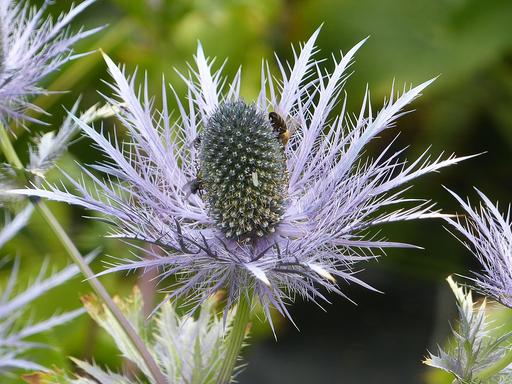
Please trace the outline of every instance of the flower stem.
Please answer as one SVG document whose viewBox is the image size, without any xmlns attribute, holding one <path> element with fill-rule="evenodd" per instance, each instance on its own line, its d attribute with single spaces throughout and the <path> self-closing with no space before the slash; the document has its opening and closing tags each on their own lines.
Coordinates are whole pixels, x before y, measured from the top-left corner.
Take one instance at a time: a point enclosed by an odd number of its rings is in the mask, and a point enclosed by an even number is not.
<svg viewBox="0 0 512 384">
<path fill-rule="evenodd" d="M 491 365 L 482 370 L 475 375 L 475 379 L 480 379 L 481 383 L 497 374 L 505 368 L 512 363 L 512 348 L 510 348 L 508 352 L 503 356 L 503 358 Z"/>
<path fill-rule="evenodd" d="M 95 293 L 102 299 L 143 359 L 157 384 L 167 384 L 167 381 L 144 343 L 131 324 L 116 305 L 106 290 L 96 277 L 74 244 L 48 207 L 41 200 L 33 203 L 37 210 L 42 216 L 48 224 L 62 244 L 73 261 L 78 267 L 89 283 Z M 5 127 L 0 122 L 0 147 L 8 162 L 14 167 L 20 169 L 24 168 L 11 142 Z"/>
<path fill-rule="evenodd" d="M 231 382 L 232 377 L 236 362 L 238 358 L 246 332 L 247 325 L 249 321 L 251 308 L 250 298 L 245 294 L 241 294 L 237 308 L 231 331 L 228 337 L 228 346 L 225 358 L 220 369 L 217 384 L 227 384 Z"/>
</svg>

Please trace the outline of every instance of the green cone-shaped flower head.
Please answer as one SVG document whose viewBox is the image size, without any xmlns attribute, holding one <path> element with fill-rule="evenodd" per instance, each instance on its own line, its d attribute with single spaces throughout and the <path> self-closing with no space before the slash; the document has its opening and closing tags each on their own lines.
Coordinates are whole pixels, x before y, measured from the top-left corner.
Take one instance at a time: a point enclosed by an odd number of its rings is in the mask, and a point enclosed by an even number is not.
<svg viewBox="0 0 512 384">
<path fill-rule="evenodd" d="M 210 214 L 220 229 L 224 231 L 227 237 L 242 240 L 260 237 L 272 232 L 283 214 L 287 185 L 287 175 L 284 151 L 277 134 L 273 129 L 266 114 L 257 110 L 254 105 L 249 105 L 242 101 L 222 103 L 211 115 L 201 136 L 199 172 Z"/>
</svg>

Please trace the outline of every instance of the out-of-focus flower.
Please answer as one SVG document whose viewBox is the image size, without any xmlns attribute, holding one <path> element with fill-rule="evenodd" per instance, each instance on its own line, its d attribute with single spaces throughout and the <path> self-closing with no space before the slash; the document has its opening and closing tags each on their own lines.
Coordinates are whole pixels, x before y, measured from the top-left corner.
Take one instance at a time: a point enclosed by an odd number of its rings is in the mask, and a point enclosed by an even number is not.
<svg viewBox="0 0 512 384">
<path fill-rule="evenodd" d="M 215 384 L 219 367 L 226 355 L 227 349 L 226 336 L 231 328 L 232 312 L 228 314 L 226 324 L 223 319 L 215 314 L 215 308 L 218 303 L 216 297 L 211 298 L 203 303 L 198 316 L 179 316 L 171 303 L 165 303 L 151 319 L 146 319 L 143 314 L 143 304 L 140 291 L 136 288 L 132 297 L 127 300 L 115 299 L 118 306 L 132 323 L 141 336 L 169 382 L 175 384 L 198 383 Z M 98 302 L 94 296 L 85 296 L 83 300 L 86 310 L 97 323 L 111 335 L 123 356 L 133 362 L 150 383 L 154 382 L 144 361 L 133 347 L 118 323 L 105 306 Z M 38 383 L 103 384 L 134 384 L 142 381 L 104 370 L 94 364 L 73 359 L 77 366 L 91 378 L 81 377 L 69 378 L 62 370 L 51 373 L 37 373 L 26 377 Z"/>
<path fill-rule="evenodd" d="M 63 154 L 77 135 L 80 129 L 70 116 L 68 115 L 58 130 L 48 132 L 41 136 L 36 138 L 34 145 L 29 149 L 29 162 L 25 169 L 21 170 L 17 170 L 7 164 L 0 164 L 0 192 L 9 189 L 23 187 L 32 182 L 39 185 L 44 178 L 46 173 L 55 167 L 57 161 Z M 23 228 L 27 225 L 34 210 L 33 204 L 27 202 L 27 205 L 22 209 L 11 219 L 6 212 L 6 217 L 0 230 L 0 248 Z M 108 105 L 101 106 L 95 105 L 79 115 L 83 121 L 93 122 L 97 120 L 113 116 L 114 112 L 113 108 Z M 78 110 L 79 103 L 78 100 L 69 112 L 76 114 Z"/>
<path fill-rule="evenodd" d="M 493 204 L 483 193 L 476 190 L 482 201 L 479 208 L 473 207 L 453 192 L 449 191 L 457 200 L 468 215 L 461 219 L 445 218 L 465 238 L 460 240 L 477 258 L 483 268 L 483 272 L 476 272 L 473 281 L 477 290 L 483 294 L 491 297 L 508 307 L 512 308 L 512 221 L 510 215 L 510 205 L 505 216 L 501 214 L 497 205 Z"/>
<path fill-rule="evenodd" d="M 57 161 L 76 137 L 80 130 L 80 128 L 69 114 L 62 124 L 58 131 L 54 131 L 48 132 L 36 139 L 36 145 L 31 148 L 29 152 L 30 158 L 29 164 L 26 170 L 30 173 L 36 176 L 43 177 L 51 169 L 55 166 Z M 115 115 L 115 110 L 109 105 L 98 106 L 94 105 L 80 115 L 81 121 L 91 123 L 98 120 L 110 117 Z M 77 101 L 69 112 L 74 115 L 78 111 L 79 102 Z"/>
<path fill-rule="evenodd" d="M 284 315 L 288 315 L 285 303 L 298 295 L 314 301 L 326 300 L 322 288 L 342 294 L 335 279 L 370 287 L 355 275 L 355 264 L 374 257 L 374 249 L 409 246 L 369 237 L 366 230 L 384 223 L 441 216 L 429 202 L 404 198 L 405 184 L 418 177 L 458 162 L 462 158 L 430 159 L 426 152 L 411 164 L 399 159 L 402 151 L 393 152 L 389 143 L 375 159 L 363 159 L 362 154 L 366 144 L 385 130 L 394 127 L 397 118 L 432 80 L 398 94 L 394 89 L 380 111 L 374 114 L 367 92 L 360 112 L 355 116 L 347 114 L 342 95 L 352 57 L 363 42 L 335 60 L 333 73 L 326 73 L 315 56 L 318 30 L 295 56 L 295 64 L 278 62 L 280 79 L 273 77 L 266 62 L 262 67 L 260 95 L 254 104 L 243 101 L 240 94 L 241 71 L 229 82 L 222 76 L 222 68 L 212 73 L 213 60 L 207 60 L 200 44 L 195 57 L 197 68 L 188 76 L 182 76 L 188 87 L 187 103 L 182 103 L 177 95 L 179 119 L 171 119 L 167 106 L 167 91 L 163 88 L 163 110 L 155 110 L 146 83 L 141 93 L 136 90 L 135 76 L 129 77 L 109 59 L 105 58 L 114 82 L 111 86 L 115 96 L 106 98 L 108 103 L 118 107 L 117 117 L 129 133 L 128 142 L 121 144 L 77 119 L 78 123 L 109 160 L 91 167 L 105 174 L 107 180 L 102 180 L 84 167 L 85 174 L 96 187 L 91 191 L 79 181 L 71 180 L 76 188 L 74 193 L 53 186 L 13 191 L 19 194 L 33 195 L 78 205 L 101 212 L 115 225 L 115 237 L 145 241 L 160 246 L 160 250 L 145 260 L 122 259 L 106 272 L 158 267 L 162 278 L 173 275 L 178 278 L 178 285 L 169 298 L 194 294 L 202 301 L 221 288 L 227 289 L 227 309 L 243 294 L 257 295 L 269 317 L 269 307 L 274 306 Z"/>
<path fill-rule="evenodd" d="M 457 384 L 476 383 L 511 383 L 512 377 L 512 370 L 505 364 L 488 375 L 483 372 L 510 353 L 510 342 L 512 334 L 509 332 L 501 336 L 492 336 L 496 326 L 486 319 L 486 299 L 479 305 L 473 302 L 471 291 L 459 287 L 450 276 L 448 282 L 456 298 L 459 315 L 458 327 L 453 330 L 453 340 L 445 350 L 439 348 L 437 355 L 430 353 L 424 363 L 430 366 L 450 372 L 455 376 Z"/>
<path fill-rule="evenodd" d="M 81 55 L 74 55 L 71 47 L 78 41 L 96 32 L 102 28 L 96 28 L 72 34 L 69 30 L 67 25 L 81 12 L 96 0 L 87 0 L 74 7 L 67 13 L 62 14 L 54 21 L 45 15 L 46 10 L 53 1 L 46 0 L 39 10 L 31 7 L 27 1 L 0 0 L 0 122 L 5 123 L 7 119 L 35 120 L 26 115 L 26 111 L 30 109 L 42 112 L 38 107 L 30 103 L 29 98 L 35 95 L 48 93 L 39 84 L 44 77 L 55 71 L 66 62 Z"/>
<path fill-rule="evenodd" d="M 44 278 L 47 272 L 48 262 L 44 263 L 38 276 L 25 291 L 15 294 L 15 290 L 21 285 L 18 278 L 19 264 L 19 259 L 16 259 L 10 276 L 5 286 L 1 287 L 0 304 L 0 376 L 8 374 L 12 369 L 40 370 L 45 368 L 34 362 L 24 358 L 24 354 L 31 349 L 48 347 L 43 344 L 26 341 L 31 336 L 44 332 L 52 328 L 70 321 L 85 311 L 81 309 L 64 313 L 60 315 L 56 315 L 42 322 L 31 324 L 23 324 L 23 317 L 26 313 L 29 304 L 36 299 L 50 290 L 64 283 L 76 275 L 79 271 L 77 267 L 71 266 L 52 274 L 49 278 Z"/>
</svg>

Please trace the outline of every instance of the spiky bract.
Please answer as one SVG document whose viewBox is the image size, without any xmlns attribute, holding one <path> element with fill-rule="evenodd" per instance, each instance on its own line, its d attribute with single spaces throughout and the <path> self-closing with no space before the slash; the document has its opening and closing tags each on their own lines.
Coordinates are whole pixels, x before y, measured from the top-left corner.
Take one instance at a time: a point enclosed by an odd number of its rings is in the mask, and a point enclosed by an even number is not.
<svg viewBox="0 0 512 384">
<path fill-rule="evenodd" d="M 509 208 L 507 214 L 502 214 L 497 205 L 493 204 L 487 196 L 477 190 L 482 202 L 479 208 L 473 207 L 456 194 L 450 191 L 466 212 L 467 217 L 454 219 L 449 217 L 445 219 L 464 237 L 461 241 L 476 257 L 483 268 L 483 272 L 476 272 L 473 280 L 478 291 L 493 298 L 508 307 L 512 308 L 512 221 Z"/>
<path fill-rule="evenodd" d="M 46 17 L 45 12 L 52 1 L 45 1 L 39 9 L 32 8 L 28 1 L 0 0 L 0 122 L 5 124 L 8 119 L 35 120 L 26 113 L 28 109 L 44 112 L 28 100 L 32 96 L 48 93 L 39 84 L 43 78 L 56 70 L 68 61 L 79 56 L 73 54 L 72 46 L 79 40 L 97 32 L 100 28 L 83 31 L 73 34 L 67 28 L 71 20 L 96 0 L 86 0 L 74 7 L 67 13 L 63 14 L 54 22 L 51 17 Z"/>
<path fill-rule="evenodd" d="M 47 260 L 43 265 L 39 274 L 26 290 L 16 293 L 16 286 L 20 287 L 19 276 L 19 259 L 16 259 L 10 277 L 5 285 L 0 286 L 0 323 L 0 378 L 13 370 L 20 369 L 28 370 L 43 369 L 43 367 L 25 356 L 30 349 L 43 348 L 50 348 L 46 345 L 30 341 L 30 337 L 70 321 L 84 312 L 81 309 L 57 315 L 38 323 L 30 323 L 24 318 L 30 304 L 36 299 L 50 290 L 64 283 L 78 273 L 78 267 L 70 266 L 44 279 L 48 266 Z"/>
<path fill-rule="evenodd" d="M 215 313 L 219 297 L 210 298 L 202 305 L 198 316 L 189 315 L 183 316 L 178 315 L 174 306 L 170 303 L 165 303 L 149 321 L 143 314 L 143 304 L 141 292 L 137 288 L 131 297 L 123 300 L 115 298 L 116 303 L 135 327 L 154 357 L 169 384 L 188 384 L 193 383 L 212 384 L 217 383 L 218 370 L 227 352 L 226 336 L 232 328 L 233 315 L 230 311 L 225 321 Z M 133 362 L 149 384 L 156 383 L 150 374 L 146 363 L 132 347 L 131 343 L 109 310 L 94 296 L 87 296 L 82 299 L 89 314 L 112 337 L 123 356 Z M 76 364 L 87 375 L 71 378 L 61 371 L 49 373 L 38 373 L 33 376 L 43 383 L 90 384 L 134 384 L 142 382 L 142 378 L 136 379 L 102 369 L 95 364 L 73 359 Z"/>
<path fill-rule="evenodd" d="M 260 93 L 254 107 L 262 116 L 274 112 L 287 121 L 293 121 L 295 131 L 284 149 L 287 175 L 286 203 L 276 199 L 276 212 L 284 211 L 277 222 L 267 219 L 275 228 L 274 232 L 266 231 L 263 237 L 244 242 L 229 238 L 224 230 L 219 228 L 220 214 L 221 202 L 214 199 L 213 204 L 201 194 L 189 194 L 184 187 L 196 178 L 201 159 L 195 140 L 225 105 L 241 100 L 239 71 L 231 83 L 226 82 L 220 70 L 212 73 L 212 60 L 207 60 L 200 45 L 196 57 L 197 70 L 183 77 L 189 89 L 186 104 L 177 96 L 179 120 L 173 120 L 167 108 L 167 93 L 163 90 L 163 111 L 155 110 L 149 90 L 137 91 L 134 79 L 129 77 L 106 56 L 106 61 L 114 80 L 112 86 L 115 96 L 106 100 L 119 110 L 117 118 L 127 130 L 128 143 L 119 144 L 115 139 L 109 139 L 77 118 L 78 123 L 109 160 L 92 167 L 106 175 L 107 182 L 83 168 L 96 188 L 90 191 L 85 184 L 72 180 L 78 192 L 64 191 L 55 186 L 37 189 L 13 191 L 18 194 L 35 195 L 78 205 L 101 212 L 115 224 L 115 235 L 127 239 L 139 239 L 161 246 L 150 258 L 121 259 L 108 272 L 142 268 L 158 267 L 163 278 L 173 275 L 179 279 L 170 297 L 195 295 L 202 301 L 222 287 L 227 290 L 228 309 L 244 294 L 257 295 L 269 319 L 271 305 L 287 316 L 286 303 L 298 295 L 313 300 L 326 300 L 325 290 L 342 293 L 336 281 L 352 282 L 371 288 L 355 275 L 355 264 L 374 258 L 374 251 L 387 247 L 408 247 L 403 244 L 365 237 L 369 229 L 384 223 L 440 216 L 429 202 L 402 197 L 406 186 L 413 179 L 462 160 L 453 156 L 444 160 L 439 157 L 430 161 L 426 153 L 409 165 L 399 158 L 401 151 L 393 153 L 389 146 L 384 147 L 376 159 L 362 159 L 364 148 L 372 139 L 393 126 L 403 111 L 432 81 L 427 82 L 398 94 L 393 90 L 381 110 L 374 114 L 367 94 L 357 118 L 345 112 L 345 102 L 339 103 L 347 77 L 346 71 L 362 42 L 334 61 L 332 73 L 326 72 L 321 61 L 314 60 L 317 31 L 294 57 L 295 64 L 278 62 L 279 76 L 272 76 L 268 62 L 263 65 Z M 279 159 L 273 144 L 264 158 Z M 273 189 L 281 193 L 281 184 Z M 271 174 L 281 174 L 279 167 Z M 280 167 L 279 160 L 272 165 Z M 220 189 L 220 182 L 213 187 Z"/>
<path fill-rule="evenodd" d="M 458 315 L 458 324 L 453 327 L 453 338 L 446 348 L 439 347 L 437 354 L 431 353 L 424 363 L 430 366 L 449 372 L 455 376 L 454 384 L 484 383 L 493 384 L 510 384 L 512 380 L 512 371 L 506 365 L 489 377 L 482 379 L 479 375 L 490 366 L 504 358 L 510 351 L 511 332 L 495 332 L 498 328 L 492 320 L 488 319 L 488 306 L 485 299 L 479 305 L 473 300 L 471 291 L 460 286 L 449 276 L 448 281 L 457 301 Z"/>
<path fill-rule="evenodd" d="M 199 157 L 201 183 L 205 190 L 209 213 L 228 238 L 242 239 L 260 237 L 273 231 L 284 211 L 284 204 L 287 184 L 284 152 L 265 114 L 257 110 L 255 105 L 248 105 L 242 101 L 222 103 L 209 118 L 206 127 L 202 133 Z"/>
</svg>

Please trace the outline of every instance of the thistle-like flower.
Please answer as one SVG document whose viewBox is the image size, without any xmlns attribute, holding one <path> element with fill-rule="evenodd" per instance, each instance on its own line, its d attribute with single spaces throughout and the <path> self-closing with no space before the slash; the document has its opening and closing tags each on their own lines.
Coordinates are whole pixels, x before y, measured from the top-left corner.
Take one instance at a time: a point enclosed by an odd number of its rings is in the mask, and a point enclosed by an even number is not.
<svg viewBox="0 0 512 384">
<path fill-rule="evenodd" d="M 221 317 L 215 315 L 215 308 L 218 303 L 215 297 L 204 302 L 197 317 L 191 315 L 179 316 L 171 303 L 165 303 L 150 320 L 144 318 L 142 308 L 142 297 L 139 290 L 135 288 L 133 296 L 126 300 L 114 299 L 119 307 L 135 327 L 156 359 L 169 383 L 177 384 L 194 383 L 212 384 L 216 382 L 217 372 L 227 352 L 226 334 L 230 331 L 233 315 L 230 311 L 226 325 Z M 127 337 L 110 311 L 93 296 L 86 296 L 82 300 L 89 315 L 106 331 L 111 335 L 123 356 L 133 362 L 150 383 L 154 382 L 144 361 L 132 347 L 131 341 Z M 62 371 L 35 374 L 26 376 L 27 382 L 48 383 L 91 384 L 130 384 L 141 383 L 140 379 L 135 379 L 105 370 L 93 364 L 73 359 L 79 368 L 88 375 L 72 378 Z"/>
<path fill-rule="evenodd" d="M 163 110 L 155 110 L 146 83 L 141 95 L 135 88 L 135 76 L 129 77 L 106 56 L 106 61 L 114 82 L 111 86 L 115 95 L 105 99 L 119 110 L 117 117 L 128 131 L 128 142 L 122 144 L 103 135 L 77 118 L 77 122 L 109 160 L 91 167 L 107 175 L 104 181 L 84 167 L 84 173 L 96 187 L 89 191 L 85 184 L 72 180 L 77 192 L 62 190 L 55 186 L 13 191 L 18 194 L 33 195 L 78 205 L 101 212 L 113 223 L 116 237 L 146 241 L 160 246 L 161 250 L 146 258 L 121 260 L 106 272 L 159 267 L 163 278 L 174 274 L 180 284 L 169 297 L 195 295 L 203 300 L 222 288 L 227 289 L 227 309 L 242 295 L 254 295 L 259 298 L 268 317 L 271 305 L 287 316 L 286 302 L 298 294 L 310 300 L 326 299 L 322 288 L 342 294 L 335 278 L 369 287 L 355 275 L 355 265 L 374 256 L 372 250 L 406 245 L 367 237 L 366 230 L 383 223 L 441 216 L 428 201 L 411 200 L 403 197 L 404 185 L 419 176 L 458 162 L 462 158 L 430 159 L 426 152 L 410 165 L 399 159 L 401 152 L 392 152 L 390 144 L 374 159 L 362 159 L 363 149 L 370 140 L 394 125 L 405 109 L 433 80 L 398 94 L 393 90 L 379 113 L 372 113 L 368 92 L 358 116 L 349 115 L 340 100 L 347 77 L 346 71 L 362 42 L 334 61 L 334 72 L 326 73 L 315 58 L 317 31 L 295 56 L 295 64 L 278 62 L 280 78 L 276 80 L 267 62 L 262 65 L 260 94 L 254 103 L 244 101 L 240 94 L 241 71 L 229 82 L 222 76 L 222 68 L 212 73 L 213 61 L 206 58 L 200 44 L 195 57 L 197 68 L 182 77 L 188 86 L 187 103 L 183 103 L 171 87 L 178 103 L 179 119 L 173 120 L 167 108 L 167 91 L 163 88 Z M 409 208 L 394 206 L 413 202 Z"/>
<path fill-rule="evenodd" d="M 512 223 L 509 206 L 506 215 L 501 214 L 497 205 L 493 204 L 483 193 L 476 190 L 482 201 L 479 208 L 474 207 L 450 190 L 450 192 L 461 205 L 467 214 L 466 218 L 460 219 L 445 218 L 464 238 L 460 240 L 475 256 L 483 267 L 483 271 L 474 273 L 475 277 L 471 278 L 475 284 L 476 288 L 483 294 L 491 297 L 508 307 L 512 309 Z"/>
<path fill-rule="evenodd" d="M 100 28 L 83 31 L 73 34 L 68 30 L 68 24 L 81 12 L 96 0 L 87 0 L 72 9 L 67 13 L 61 14 L 55 22 L 50 17 L 46 17 L 45 13 L 51 1 L 46 0 L 40 9 L 32 8 L 26 1 L 0 0 L 0 120 L 3 124 L 9 118 L 35 121 L 27 115 L 26 111 L 30 109 L 40 111 L 38 107 L 28 101 L 28 97 L 47 93 L 39 84 L 44 77 L 58 69 L 66 62 L 81 55 L 73 55 L 72 45 L 79 40 L 97 32 Z"/>
<path fill-rule="evenodd" d="M 22 292 L 14 294 L 15 288 L 20 285 L 18 279 L 19 259 L 16 259 L 9 279 L 5 286 L 0 287 L 1 294 L 0 299 L 0 377 L 10 373 L 12 369 L 39 370 L 46 369 L 35 362 L 26 359 L 22 356 L 31 349 L 48 347 L 42 344 L 26 341 L 29 337 L 46 331 L 52 328 L 68 322 L 84 312 L 82 309 L 64 313 L 35 324 L 22 324 L 22 315 L 26 313 L 29 304 L 43 294 L 67 281 L 77 274 L 79 270 L 76 266 L 70 266 L 45 278 L 48 266 L 47 260 L 43 265 L 38 277 L 31 283 L 29 288 Z"/>
<path fill-rule="evenodd" d="M 456 377 L 455 384 L 477 383 L 488 383 L 499 384 L 511 383 L 512 377 L 512 372 L 507 363 L 500 365 L 500 360 L 511 362 L 507 357 L 510 353 L 510 340 L 512 336 L 510 332 L 500 335 L 494 335 L 497 328 L 487 317 L 486 309 L 488 305 L 484 299 L 479 306 L 473 301 L 471 291 L 462 288 L 449 276 L 448 282 L 456 298 L 459 315 L 458 327 L 454 328 L 453 335 L 453 340 L 446 349 L 439 348 L 437 355 L 430 353 L 424 364 L 449 372 Z"/>
</svg>

